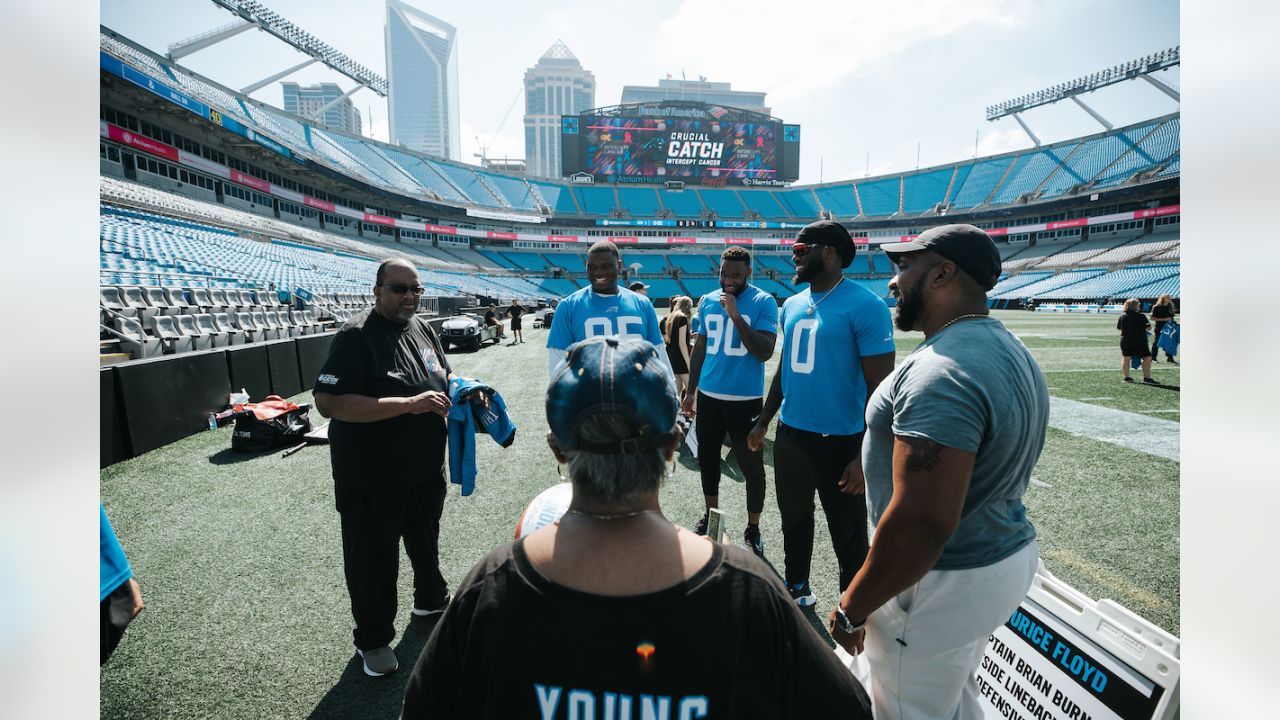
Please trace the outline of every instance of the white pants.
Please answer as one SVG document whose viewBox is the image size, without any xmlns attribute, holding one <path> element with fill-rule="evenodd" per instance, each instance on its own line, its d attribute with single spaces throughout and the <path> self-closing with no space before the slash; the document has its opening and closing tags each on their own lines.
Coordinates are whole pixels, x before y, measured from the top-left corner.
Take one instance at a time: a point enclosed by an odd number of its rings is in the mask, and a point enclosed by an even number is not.
<svg viewBox="0 0 1280 720">
<path fill-rule="evenodd" d="M 975 676 L 991 632 L 1007 620 L 1028 592 L 1038 565 L 1038 545 L 1034 540 L 1013 555 L 994 564 L 976 569 L 930 571 L 916 584 L 890 600 L 872 614 L 868 622 L 864 656 L 870 669 L 869 691 L 876 720 L 980 720 L 983 716 Z"/>
</svg>

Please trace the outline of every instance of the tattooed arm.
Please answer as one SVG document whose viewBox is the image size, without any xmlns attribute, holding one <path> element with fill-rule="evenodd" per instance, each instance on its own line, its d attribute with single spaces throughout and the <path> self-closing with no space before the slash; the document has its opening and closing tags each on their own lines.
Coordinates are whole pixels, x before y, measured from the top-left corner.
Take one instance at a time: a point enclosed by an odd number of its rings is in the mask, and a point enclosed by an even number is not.
<svg viewBox="0 0 1280 720">
<path fill-rule="evenodd" d="M 931 569 L 958 525 L 974 464 L 975 454 L 946 447 L 925 438 L 895 436 L 893 456 L 893 496 L 880 520 L 867 559 L 845 593 L 841 604 L 848 616 L 855 621 L 866 617 L 891 598 L 917 582 Z"/>
</svg>

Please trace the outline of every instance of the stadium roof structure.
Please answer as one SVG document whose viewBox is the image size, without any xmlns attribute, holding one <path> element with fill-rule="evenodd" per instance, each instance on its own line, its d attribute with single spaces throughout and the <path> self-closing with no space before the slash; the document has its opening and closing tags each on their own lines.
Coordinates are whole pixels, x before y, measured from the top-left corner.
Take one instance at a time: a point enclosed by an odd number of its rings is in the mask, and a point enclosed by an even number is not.
<svg viewBox="0 0 1280 720">
<path fill-rule="evenodd" d="M 241 91 L 245 94 L 249 94 L 315 62 L 320 62 L 355 81 L 358 85 L 339 99 L 344 99 L 365 86 L 384 98 L 387 94 L 388 84 L 386 79 L 319 39 L 255 0 L 212 0 L 215 4 L 239 16 L 244 22 L 225 26 L 171 45 L 167 56 L 172 60 L 210 46 L 253 27 L 258 27 L 290 45 L 312 59 L 254 83 Z M 328 110 L 328 105 L 320 111 Z"/>
<path fill-rule="evenodd" d="M 705 119 L 714 121 L 739 122 L 783 122 L 778 118 L 748 110 L 694 101 L 667 100 L 639 103 L 633 103 L 590 109 L 580 114 L 607 117 L 676 117 L 690 119 Z"/>
<path fill-rule="evenodd" d="M 1180 101 L 1180 93 L 1153 77 L 1153 73 L 1180 65 L 1180 45 L 1168 49 L 1123 63 L 1100 71 L 987 107 L 986 112 L 987 120 L 992 121 L 1008 116 L 1014 117 L 1036 146 L 1040 146 L 1040 142 L 1020 116 L 1024 111 L 1070 99 L 1108 131 L 1114 128 L 1112 124 L 1081 100 L 1078 96 L 1112 85 L 1140 77 L 1176 101 Z"/>
</svg>

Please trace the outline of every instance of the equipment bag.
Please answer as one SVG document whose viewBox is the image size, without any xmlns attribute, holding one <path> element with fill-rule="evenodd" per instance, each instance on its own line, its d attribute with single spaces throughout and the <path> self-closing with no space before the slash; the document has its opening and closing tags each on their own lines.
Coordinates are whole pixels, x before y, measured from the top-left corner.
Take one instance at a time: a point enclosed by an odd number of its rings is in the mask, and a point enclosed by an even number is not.
<svg viewBox="0 0 1280 720">
<path fill-rule="evenodd" d="M 260 452 L 303 442 L 303 436 L 312 429 L 308 414 L 309 405 L 300 406 L 271 394 L 264 401 L 236 406 L 234 429 L 232 435 L 231 449 L 242 452 Z"/>
</svg>

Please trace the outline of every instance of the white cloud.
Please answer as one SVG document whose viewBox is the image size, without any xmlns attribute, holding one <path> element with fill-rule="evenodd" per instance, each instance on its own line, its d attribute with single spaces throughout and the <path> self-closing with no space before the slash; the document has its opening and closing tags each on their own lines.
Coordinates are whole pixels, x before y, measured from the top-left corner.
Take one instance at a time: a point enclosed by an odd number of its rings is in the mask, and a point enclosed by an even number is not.
<svg viewBox="0 0 1280 720">
<path fill-rule="evenodd" d="M 697 73 L 713 80 L 745 80 L 743 89 L 766 90 L 773 106 L 790 99 L 805 97 L 836 86 L 858 71 L 926 42 L 981 26 L 1011 27 L 1019 22 L 1012 9 L 1018 0 L 917 0 L 887 3 L 877 0 L 850 0 L 842 3 L 802 0 L 781 6 L 774 0 L 740 0 L 729 7 L 717 0 L 686 0 L 677 12 L 662 23 L 656 53 L 660 56 L 682 58 L 691 78 Z"/>
<path fill-rule="evenodd" d="M 999 128 L 980 134 L 977 146 L 977 156 L 981 157 L 1000 154 L 1006 152 L 1032 147 L 1032 143 L 1026 134 L 1020 127 L 1015 125 L 1011 127 Z M 968 146 L 963 149 L 961 157 L 971 157 L 973 153 L 973 146 Z"/>
</svg>

